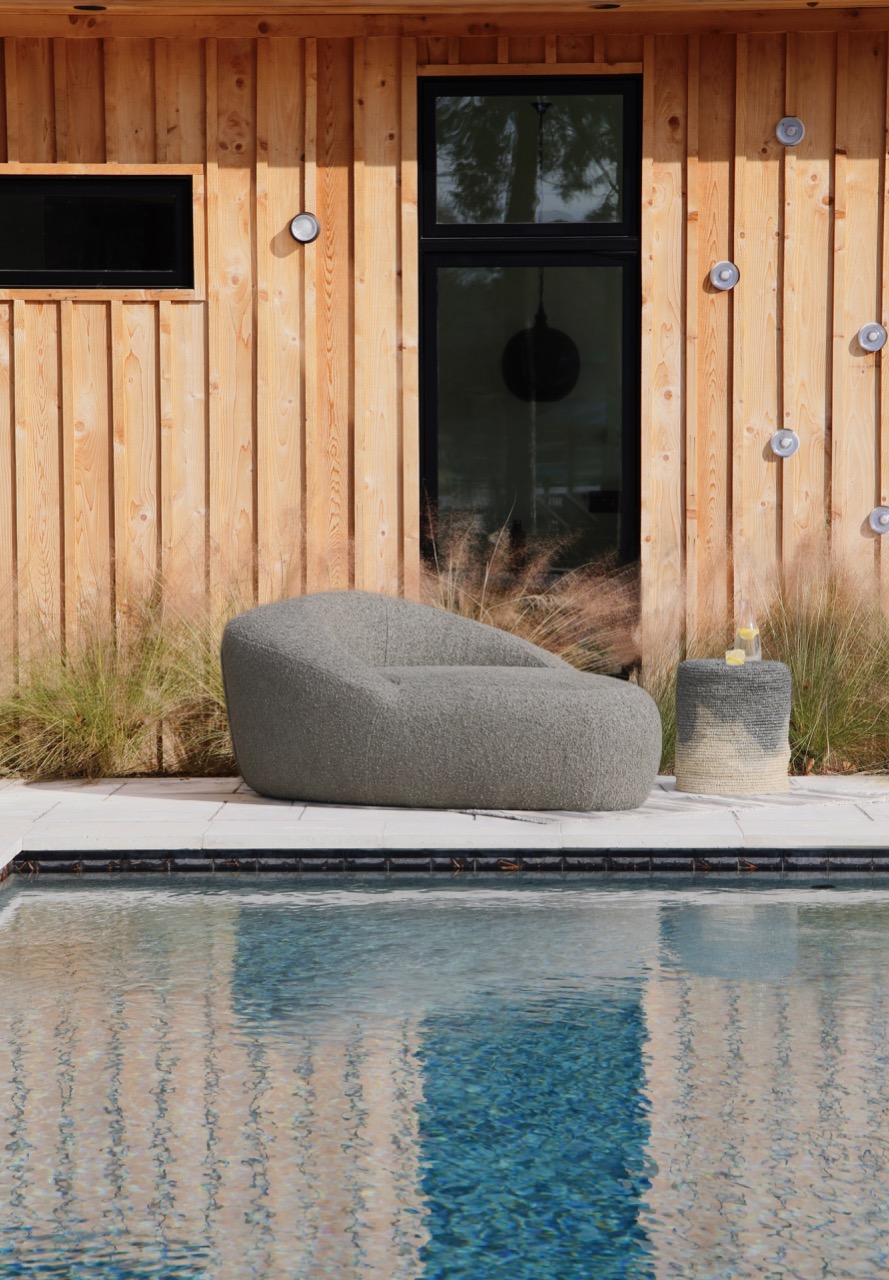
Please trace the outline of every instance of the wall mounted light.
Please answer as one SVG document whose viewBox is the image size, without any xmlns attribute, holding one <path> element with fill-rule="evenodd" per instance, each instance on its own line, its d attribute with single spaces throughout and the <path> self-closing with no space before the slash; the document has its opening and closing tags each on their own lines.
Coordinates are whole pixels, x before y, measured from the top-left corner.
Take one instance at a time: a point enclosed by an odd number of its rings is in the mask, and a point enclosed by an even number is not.
<svg viewBox="0 0 889 1280">
<path fill-rule="evenodd" d="M 869 352 L 879 351 L 885 344 L 887 340 L 887 330 L 878 322 L 873 322 L 864 326 L 858 331 L 857 340 L 862 349 Z"/>
<path fill-rule="evenodd" d="M 880 535 L 884 535 L 889 534 L 889 507 L 885 506 L 877 506 L 871 511 L 868 521 L 871 529 L 876 533 Z"/>
<path fill-rule="evenodd" d="M 800 118 L 793 116 L 788 116 L 781 119 L 776 126 L 775 133 L 779 142 L 786 146 L 795 146 L 801 142 L 805 134 L 805 126 Z"/>
<path fill-rule="evenodd" d="M 301 212 L 294 217 L 290 224 L 290 232 L 294 239 L 301 243 L 306 244 L 310 243 L 316 239 L 320 233 L 320 222 L 314 214 L 307 212 Z"/>
<path fill-rule="evenodd" d="M 713 266 L 709 274 L 710 281 L 714 288 L 723 291 L 732 289 L 738 283 L 740 276 L 739 268 L 731 261 L 720 261 Z"/>
<path fill-rule="evenodd" d="M 789 430 L 783 430 L 773 434 L 770 440 L 770 445 L 774 454 L 780 457 L 785 458 L 792 456 L 798 449 L 800 445 L 800 439 L 796 432 Z"/>
</svg>

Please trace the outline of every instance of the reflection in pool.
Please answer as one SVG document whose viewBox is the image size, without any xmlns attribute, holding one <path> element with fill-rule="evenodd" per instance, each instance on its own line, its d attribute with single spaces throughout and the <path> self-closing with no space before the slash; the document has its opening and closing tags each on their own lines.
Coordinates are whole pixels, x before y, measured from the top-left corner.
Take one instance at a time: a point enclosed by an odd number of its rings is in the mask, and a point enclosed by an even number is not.
<svg viewBox="0 0 889 1280">
<path fill-rule="evenodd" d="M 163 888 L 125 881 L 7 889 L 0 897 L 0 1276 L 167 1277 L 401 1277 L 533 1280 L 634 1277 L 876 1276 L 887 1273 L 889 1168 L 886 987 L 889 891 L 623 889 L 598 882 L 481 884 L 242 881 L 172 881 Z"/>
</svg>

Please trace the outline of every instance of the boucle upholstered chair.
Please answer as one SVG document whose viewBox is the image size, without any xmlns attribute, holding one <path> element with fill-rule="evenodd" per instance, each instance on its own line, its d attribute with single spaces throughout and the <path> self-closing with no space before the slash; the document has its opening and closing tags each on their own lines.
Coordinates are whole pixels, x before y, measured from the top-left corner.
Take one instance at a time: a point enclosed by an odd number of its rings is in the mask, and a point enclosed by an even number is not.
<svg viewBox="0 0 889 1280">
<path fill-rule="evenodd" d="M 239 767 L 246 782 L 263 795 L 308 801 L 446 808 L 602 810 L 636 808 L 650 792 L 661 754 L 661 724 L 655 702 L 639 686 L 605 676 L 580 673 L 553 655 L 504 631 L 428 606 L 354 590 L 305 596 L 251 609 L 229 622 L 222 640 L 222 664 L 230 726 Z"/>
</svg>

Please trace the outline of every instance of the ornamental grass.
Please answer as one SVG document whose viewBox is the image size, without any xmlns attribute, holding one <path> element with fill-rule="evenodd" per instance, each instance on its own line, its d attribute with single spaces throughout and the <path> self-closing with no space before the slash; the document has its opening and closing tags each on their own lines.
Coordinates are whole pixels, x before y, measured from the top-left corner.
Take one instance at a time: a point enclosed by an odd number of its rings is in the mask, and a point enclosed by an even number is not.
<svg viewBox="0 0 889 1280">
<path fill-rule="evenodd" d="M 53 643 L 0 669 L 0 774 L 34 779 L 118 777 L 149 774 L 225 775 L 237 772 L 226 716 L 218 647 L 225 621 L 248 606 L 233 596 L 213 613 L 195 607 L 180 612 L 157 590 L 150 601 L 119 620 L 116 630 L 83 612 L 74 638 L 63 653 Z M 664 730 L 663 772 L 672 772 L 675 740 L 675 674 L 680 658 L 721 656 L 731 639 L 731 620 L 708 635 L 688 638 L 681 651 L 662 651 L 640 667 L 638 572 L 606 561 L 565 572 L 557 571 L 566 547 L 557 541 L 516 548 L 505 530 L 486 537 L 475 520 L 462 517 L 440 529 L 421 575 L 421 598 L 429 604 L 506 629 L 564 658 L 579 669 L 637 680 L 658 702 Z M 792 672 L 791 765 L 793 772 L 889 772 L 889 620 L 879 607 L 873 579 L 827 556 L 801 555 L 778 582 L 761 590 L 757 605 L 764 657 L 787 662 Z"/>
<path fill-rule="evenodd" d="M 440 527 L 421 575 L 421 600 L 444 609 L 507 630 L 555 654 L 583 671 L 625 675 L 639 667 L 638 627 L 639 595 L 637 567 L 620 566 L 611 558 L 562 573 L 557 568 L 570 544 L 569 540 L 550 540 L 514 546 L 507 527 L 487 536 L 474 518 L 455 517 Z"/>
<path fill-rule="evenodd" d="M 814 553 L 800 556 L 785 574 L 783 583 L 769 593 L 760 627 L 765 657 L 778 658 L 790 667 L 792 680 L 792 705 L 790 729 L 791 762 L 794 773 L 825 772 L 889 772 L 889 618 L 880 607 L 873 570 L 852 567 L 838 559 Z"/>
<path fill-rule="evenodd" d="M 227 723 L 218 654 L 222 622 L 178 616 L 155 601 L 135 609 L 114 631 L 107 623 L 81 617 L 76 636 L 64 652 L 47 642 L 43 651 L 21 660 L 17 672 L 8 667 L 0 691 L 0 773 L 36 779 L 119 777 L 163 773 L 212 775 L 236 773 Z"/>
<path fill-rule="evenodd" d="M 782 574 L 759 585 L 756 603 L 764 659 L 782 661 L 790 667 L 792 684 L 790 727 L 791 773 L 802 775 L 813 773 L 889 773 L 889 618 L 880 606 L 874 572 L 854 567 L 837 556 L 805 548 Z M 675 691 L 677 663 L 683 658 L 722 657 L 734 633 L 734 621 L 727 617 L 723 625 L 701 635 L 687 637 L 681 650 L 645 663 L 640 681 L 659 704 L 664 732 L 661 772 L 673 772 L 675 756 Z"/>
</svg>

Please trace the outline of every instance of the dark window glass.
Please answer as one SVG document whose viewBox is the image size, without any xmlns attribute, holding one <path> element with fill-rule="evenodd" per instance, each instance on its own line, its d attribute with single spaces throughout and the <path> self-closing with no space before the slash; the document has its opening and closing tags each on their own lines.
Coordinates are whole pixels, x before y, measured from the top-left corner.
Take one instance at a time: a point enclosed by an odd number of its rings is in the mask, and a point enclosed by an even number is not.
<svg viewBox="0 0 889 1280">
<path fill-rule="evenodd" d="M 561 568 L 615 553 L 631 561 L 639 552 L 639 438 L 641 99 L 639 77 L 510 76 L 501 78 L 429 78 L 420 85 L 422 485 L 431 524 L 468 515 L 490 537 L 507 528 L 519 547 L 526 538 L 559 538 Z"/>
<path fill-rule="evenodd" d="M 623 215 L 623 95 L 567 94 L 551 90 L 534 94 L 440 95 L 435 100 L 436 142 L 436 220 L 440 224 L 620 223 Z"/>
<path fill-rule="evenodd" d="M 421 84 L 422 230 L 423 237 L 548 238 L 554 235 L 587 238 L 637 237 L 639 226 L 639 130 L 640 102 L 637 79 L 626 77 L 503 77 L 495 81 L 470 79 L 427 80 Z"/>
<path fill-rule="evenodd" d="M 620 500 L 624 477 L 624 311 L 628 280 L 625 265 L 618 260 L 563 260 L 539 256 L 536 264 L 493 263 L 451 266 L 439 259 L 435 283 L 437 348 L 437 490 L 440 515 L 473 512 L 489 533 L 510 526 L 531 537 L 571 536 L 571 559 L 582 564 L 621 545 Z"/>
<path fill-rule="evenodd" d="M 88 176 L 40 177 L 0 176 L 0 285 L 8 287 L 193 287 L 192 217 L 192 185 L 190 177 L 108 177 Z"/>
</svg>

